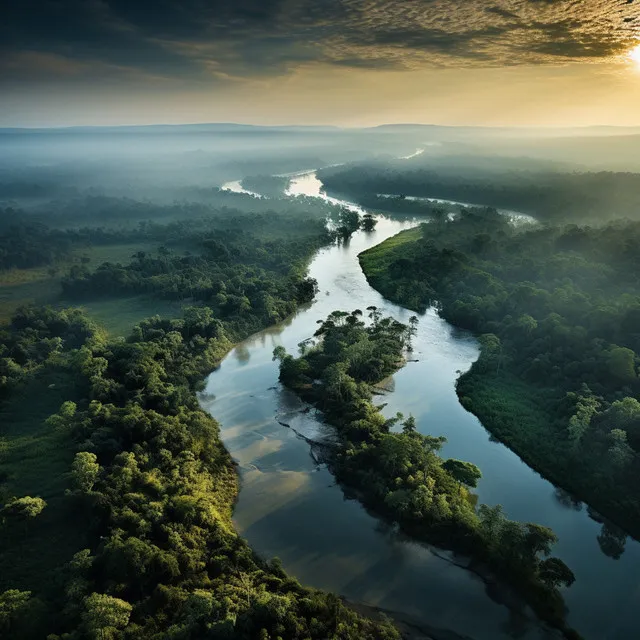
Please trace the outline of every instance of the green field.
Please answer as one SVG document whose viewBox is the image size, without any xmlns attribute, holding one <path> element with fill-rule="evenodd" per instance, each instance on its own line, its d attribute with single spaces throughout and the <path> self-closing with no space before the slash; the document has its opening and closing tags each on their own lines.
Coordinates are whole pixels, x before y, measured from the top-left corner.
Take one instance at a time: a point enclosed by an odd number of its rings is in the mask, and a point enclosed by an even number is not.
<svg viewBox="0 0 640 640">
<path fill-rule="evenodd" d="M 384 274 L 390 262 L 397 257 L 393 254 L 393 250 L 405 244 L 408 244 L 416 241 L 422 237 L 422 231 L 420 226 L 404 231 L 365 251 L 359 254 L 360 263 L 367 278 L 379 276 Z"/>
<path fill-rule="evenodd" d="M 126 243 L 122 244 L 90 247 L 75 250 L 67 259 L 59 261 L 55 266 L 55 273 L 47 267 L 40 267 L 29 269 L 15 269 L 0 271 L 0 325 L 6 325 L 19 307 L 30 304 L 49 305 L 56 307 L 77 306 L 75 302 L 63 299 L 60 278 L 72 265 L 84 262 L 92 269 L 105 262 L 128 264 L 134 254 L 140 251 L 151 253 L 158 247 L 148 243 Z M 181 304 L 149 299 L 143 296 L 133 296 L 128 298 L 112 299 L 98 299 L 81 305 L 103 327 L 115 335 L 127 335 L 135 324 L 144 318 L 155 315 L 176 317 L 180 312 Z"/>
<path fill-rule="evenodd" d="M 156 299 L 145 296 L 133 296 L 125 298 L 113 298 L 99 299 L 78 305 L 71 302 L 64 306 L 79 306 L 112 336 L 128 336 L 134 326 L 142 320 L 151 316 L 158 315 L 164 318 L 173 318 L 181 316 L 182 303 Z"/>
</svg>

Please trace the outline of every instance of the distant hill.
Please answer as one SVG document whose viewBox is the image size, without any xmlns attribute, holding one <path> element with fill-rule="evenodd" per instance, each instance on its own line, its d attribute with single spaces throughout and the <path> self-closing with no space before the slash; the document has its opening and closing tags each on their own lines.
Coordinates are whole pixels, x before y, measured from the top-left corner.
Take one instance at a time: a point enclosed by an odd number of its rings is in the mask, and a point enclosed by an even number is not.
<svg viewBox="0 0 640 640">
<path fill-rule="evenodd" d="M 214 133 L 258 133 L 265 132 L 269 133 L 300 132 L 306 133 L 340 131 L 340 127 L 328 126 L 297 126 L 293 125 L 269 126 L 229 123 L 202 123 L 200 124 L 163 124 L 141 125 L 105 126 L 81 126 L 48 128 L 44 127 L 38 128 L 0 128 L 0 134 L 28 134 L 39 133 L 54 134 L 77 133 Z"/>
</svg>

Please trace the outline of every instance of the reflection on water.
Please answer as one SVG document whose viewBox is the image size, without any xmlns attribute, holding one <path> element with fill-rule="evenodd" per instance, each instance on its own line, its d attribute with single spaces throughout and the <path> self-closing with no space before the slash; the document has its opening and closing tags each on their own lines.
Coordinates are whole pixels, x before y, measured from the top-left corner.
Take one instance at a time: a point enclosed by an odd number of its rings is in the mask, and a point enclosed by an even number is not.
<svg viewBox="0 0 640 640">
<path fill-rule="evenodd" d="M 241 181 L 231 181 L 221 185 L 220 189 L 224 191 L 230 191 L 230 192 L 243 194 L 262 199 L 264 196 L 256 192 L 251 191 L 246 189 L 242 186 Z"/>
<path fill-rule="evenodd" d="M 401 613 L 419 623 L 452 630 L 478 640 L 556 637 L 536 623 L 505 588 L 488 587 L 478 576 L 449 562 L 450 557 L 409 540 L 371 516 L 355 500 L 347 500 L 329 472 L 312 457 L 308 443 L 295 432 L 318 441 L 331 436 L 314 409 L 306 412 L 298 397 L 279 387 L 277 365 L 272 359 L 272 350 L 280 344 L 294 354 L 299 343 L 313 335 L 318 321 L 337 309 L 350 310 L 375 305 L 405 323 L 414 313 L 386 301 L 367 284 L 356 255 L 415 223 L 380 217 L 375 232 L 355 234 L 349 245 L 335 246 L 319 251 L 310 266 L 310 275 L 318 280 L 321 292 L 313 303 L 285 322 L 253 336 L 236 347 L 209 378 L 201 402 L 220 422 L 223 441 L 241 467 L 242 487 L 234 516 L 235 525 L 255 550 L 267 557 L 279 556 L 287 570 L 306 584 L 338 592 L 349 598 Z M 492 440 L 477 419 L 462 408 L 455 393 L 455 380 L 478 356 L 476 340 L 464 332 L 454 330 L 431 309 L 420 317 L 412 362 L 395 374 L 379 401 L 386 402 L 385 415 L 414 414 L 421 432 L 447 436 L 444 455 L 469 460 L 481 467 L 483 476 L 478 488 L 479 500 L 491 504 L 502 503 L 509 517 L 551 526 L 560 539 L 555 552 L 575 571 L 577 582 L 565 592 L 570 621 L 586 638 L 616 640 L 636 637 L 635 607 L 639 597 L 640 546 L 601 520 L 597 521 L 570 496 L 543 479 L 503 445 Z M 293 178 L 287 194 L 323 197 L 339 204 L 350 204 L 322 195 L 320 182 L 312 171 Z"/>
</svg>

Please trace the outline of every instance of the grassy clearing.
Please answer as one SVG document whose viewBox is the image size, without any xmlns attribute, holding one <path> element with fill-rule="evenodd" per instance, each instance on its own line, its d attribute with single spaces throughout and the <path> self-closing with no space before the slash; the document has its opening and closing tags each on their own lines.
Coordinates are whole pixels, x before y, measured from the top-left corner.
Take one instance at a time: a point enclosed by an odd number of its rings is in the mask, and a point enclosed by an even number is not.
<svg viewBox="0 0 640 640">
<path fill-rule="evenodd" d="M 420 227 L 416 227 L 402 232 L 367 250 L 359 254 L 359 261 L 367 278 L 375 278 L 384 274 L 391 261 L 396 258 L 394 250 L 403 245 L 411 243 L 416 241 L 422 237 L 422 231 Z"/>
<path fill-rule="evenodd" d="M 77 306 L 71 301 L 64 301 L 59 277 L 75 264 L 80 264 L 84 258 L 87 265 L 92 269 L 105 262 L 128 264 L 135 253 L 142 251 L 152 254 L 158 247 L 149 243 L 125 243 L 117 245 L 95 246 L 77 249 L 66 259 L 54 264 L 55 275 L 52 275 L 51 267 L 40 267 L 29 269 L 13 269 L 0 271 L 0 326 L 8 324 L 11 318 L 19 307 L 29 304 L 60 306 Z M 119 300 L 92 302 L 84 305 L 88 313 L 110 332 L 116 335 L 127 335 L 133 325 L 149 315 L 175 315 L 182 305 L 159 301 L 150 301 L 142 297 L 133 297 Z"/>
<path fill-rule="evenodd" d="M 80 260 L 84 257 L 89 259 L 88 265 L 92 268 L 94 268 L 105 262 L 128 264 L 130 263 L 133 255 L 140 251 L 148 253 L 153 253 L 157 248 L 157 246 L 149 243 L 127 243 L 111 245 L 90 246 L 85 248 L 81 248 L 74 251 L 73 256 L 76 262 Z"/>
<path fill-rule="evenodd" d="M 164 318 L 175 318 L 181 316 L 182 303 L 155 299 L 143 296 L 135 296 L 126 298 L 111 298 L 83 303 L 80 307 L 112 336 L 128 336 L 135 324 L 148 317 L 158 315 Z M 74 303 L 69 302 L 66 306 L 70 306 Z"/>
<path fill-rule="evenodd" d="M 67 477 L 74 455 L 74 449 L 63 435 L 55 432 L 43 423 L 50 415 L 56 412 L 65 400 L 77 398 L 78 391 L 69 375 L 61 371 L 45 370 L 26 385 L 23 390 L 12 395 L 11 399 L 0 406 L 2 417 L 0 424 L 0 503 L 11 497 L 28 495 L 42 498 L 48 503 L 44 511 L 25 527 L 22 523 L 8 523 L 0 531 L 0 591 L 9 588 L 25 589 L 39 594 L 55 587 L 53 577 L 55 570 L 70 559 L 85 543 L 86 523 L 79 521 L 71 500 L 64 495 L 68 485 Z"/>
<path fill-rule="evenodd" d="M 0 285 L 0 325 L 6 325 L 19 307 L 29 304 L 55 304 L 59 298 L 61 291 L 60 283 L 59 279 L 47 276 L 45 279 L 39 280 L 35 279 L 33 280 L 11 285 Z"/>
</svg>

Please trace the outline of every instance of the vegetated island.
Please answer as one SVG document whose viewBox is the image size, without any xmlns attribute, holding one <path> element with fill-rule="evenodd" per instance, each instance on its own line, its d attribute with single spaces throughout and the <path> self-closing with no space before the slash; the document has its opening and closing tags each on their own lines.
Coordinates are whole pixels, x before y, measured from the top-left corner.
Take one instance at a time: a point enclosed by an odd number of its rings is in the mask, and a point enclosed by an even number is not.
<svg viewBox="0 0 640 640">
<path fill-rule="evenodd" d="M 221 212 L 205 219 L 134 225 L 128 228 L 61 231 L 38 226 L 34 236 L 23 223 L 7 229 L 0 253 L 3 275 L 48 277 L 30 271 L 42 245 L 50 248 L 44 259 L 61 270 L 76 244 L 99 255 L 129 252 L 131 239 L 172 243 L 93 268 L 89 260 L 72 265 L 61 279 L 67 295 L 90 306 L 97 295 L 113 306 L 123 296 L 144 295 L 148 301 L 188 299 L 179 318 L 154 316 L 139 322 L 126 338 L 107 334 L 82 309 L 23 306 L 0 331 L 0 593 L 0 636 L 25 639 L 146 638 L 292 639 L 399 640 L 399 633 L 388 620 L 368 620 L 346 606 L 338 596 L 303 587 L 283 571 L 278 561 L 261 560 L 234 530 L 230 516 L 238 491 L 237 470 L 220 440 L 218 423 L 198 406 L 196 391 L 237 340 L 284 317 L 315 296 L 315 282 L 306 277 L 306 263 L 317 248 L 331 241 L 322 222 L 294 214 L 262 215 Z M 47 280 L 52 291 L 60 284 L 55 272 Z"/>
<path fill-rule="evenodd" d="M 570 225 L 515 228 L 492 209 L 462 209 L 454 219 L 441 218 L 396 236 L 360 255 L 360 261 L 369 283 L 389 299 L 420 312 L 434 304 L 444 319 L 479 336 L 481 349 L 479 360 L 458 380 L 457 391 L 463 406 L 478 416 L 487 429 L 543 475 L 568 490 L 635 537 L 640 539 L 640 488 L 637 481 L 640 471 L 640 382 L 637 371 L 640 346 L 640 289 L 638 257 L 640 253 L 640 223 L 620 220 L 600 227 Z M 616 559 L 624 552 L 625 534 L 607 519 L 598 540 L 604 553 Z"/>
<path fill-rule="evenodd" d="M 362 311 L 336 311 L 320 324 L 314 339 L 300 344 L 301 356 L 295 359 L 280 346 L 274 350 L 274 358 L 280 360 L 280 381 L 323 412 L 328 422 L 336 428 L 337 446 L 328 459 L 331 468 L 342 485 L 354 490 L 368 508 L 395 521 L 412 536 L 468 555 L 507 581 L 532 607 L 541 618 L 559 628 L 570 638 L 580 637 L 564 623 L 565 609 L 560 588 L 574 583 L 573 573 L 560 559 L 548 556 L 557 538 L 551 529 L 536 524 L 511 521 L 504 516 L 500 505 L 475 507 L 475 495 L 469 493 L 481 476 L 480 469 L 471 463 L 454 459 L 445 460 L 437 454 L 445 439 L 418 433 L 414 417 L 387 419 L 373 401 L 372 386 L 397 370 L 402 365 L 417 323 L 416 316 L 406 325 L 382 315 L 376 307 L 368 307 L 369 325 L 365 322 Z M 390 430 L 399 422 L 403 428 L 399 432 Z"/>
</svg>

